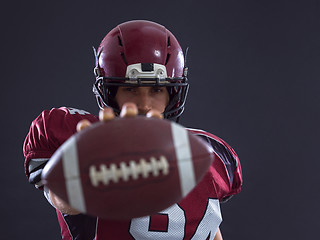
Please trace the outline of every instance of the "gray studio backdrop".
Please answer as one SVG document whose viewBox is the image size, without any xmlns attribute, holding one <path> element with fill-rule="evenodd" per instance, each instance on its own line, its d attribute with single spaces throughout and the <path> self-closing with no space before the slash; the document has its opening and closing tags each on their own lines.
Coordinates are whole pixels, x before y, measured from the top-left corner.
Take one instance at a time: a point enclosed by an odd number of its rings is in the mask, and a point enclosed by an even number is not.
<svg viewBox="0 0 320 240">
<path fill-rule="evenodd" d="M 90 88 L 94 80 L 92 72 L 94 59 L 91 46 L 97 46 L 106 33 L 121 22 L 134 19 L 149 19 L 163 24 L 175 34 L 184 49 L 190 47 L 188 58 L 191 88 L 185 113 L 181 122 L 185 126 L 204 129 L 217 135 L 227 141 L 237 152 L 242 163 L 244 182 L 242 193 L 221 206 L 224 220 L 221 227 L 225 240 L 314 239 L 318 236 L 319 214 L 319 167 L 318 150 L 319 120 L 320 32 L 319 1 L 277 1 L 231 0 L 196 1 L 190 0 L 172 1 L 49 1 L 18 1 L 2 4 L 1 13 L 1 121 L 1 211 L 2 221 L 0 239 L 59 239 L 59 229 L 54 211 L 38 191 L 28 184 L 23 172 L 22 144 L 31 122 L 44 109 L 63 106 L 81 108 L 96 114 L 98 110 Z"/>
</svg>

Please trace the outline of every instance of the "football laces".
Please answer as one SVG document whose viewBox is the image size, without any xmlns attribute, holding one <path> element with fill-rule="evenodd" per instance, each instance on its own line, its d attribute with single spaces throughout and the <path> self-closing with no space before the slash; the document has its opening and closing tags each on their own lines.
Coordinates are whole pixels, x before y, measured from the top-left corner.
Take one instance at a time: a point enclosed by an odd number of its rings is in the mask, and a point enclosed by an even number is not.
<svg viewBox="0 0 320 240">
<path fill-rule="evenodd" d="M 147 178 L 151 175 L 157 178 L 160 174 L 165 175 L 169 175 L 169 164 L 167 158 L 164 156 L 160 156 L 158 160 L 156 157 L 150 157 L 149 161 L 143 158 L 138 161 L 131 160 L 129 163 L 121 162 L 118 167 L 116 164 L 111 164 L 108 166 L 105 164 L 101 164 L 98 168 L 94 165 L 90 166 L 89 171 L 89 175 L 91 183 L 94 187 L 98 187 L 100 183 L 107 185 L 112 181 L 117 184 L 120 180 L 127 181 L 131 178 L 136 181 L 140 177 Z"/>
</svg>

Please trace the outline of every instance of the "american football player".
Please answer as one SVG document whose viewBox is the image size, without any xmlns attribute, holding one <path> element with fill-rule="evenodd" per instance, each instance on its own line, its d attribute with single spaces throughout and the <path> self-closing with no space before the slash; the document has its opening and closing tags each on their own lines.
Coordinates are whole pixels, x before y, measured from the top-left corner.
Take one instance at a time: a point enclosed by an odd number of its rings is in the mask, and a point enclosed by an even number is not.
<svg viewBox="0 0 320 240">
<path fill-rule="evenodd" d="M 240 192 L 242 181 L 242 176 L 240 164 L 238 157 L 232 148 L 225 142 L 214 135 L 201 130 L 193 129 L 188 130 L 204 139 L 212 146 L 216 159 L 203 179 L 182 201 L 154 215 L 123 221 L 114 221 L 86 215 L 72 208 L 52 192 L 41 185 L 41 174 L 42 170 L 52 155 L 64 142 L 87 122 L 94 123 L 100 119 L 86 111 L 67 107 L 44 110 L 32 123 L 23 147 L 25 159 L 25 172 L 30 182 L 43 191 L 49 202 L 55 207 L 61 230 L 62 239 L 88 239 L 92 240 L 119 239 L 222 239 L 219 228 L 222 218 L 219 203 Z M 178 122 L 184 109 L 189 86 L 187 75 L 188 69 L 185 63 L 185 58 L 179 43 L 173 34 L 163 26 L 153 22 L 141 20 L 136 20 L 123 23 L 111 30 L 102 41 L 98 49 L 94 51 L 96 60 L 94 69 L 95 79 L 93 90 L 101 111 L 100 120 L 107 121 L 115 117 L 123 117 L 139 115 L 147 115 L 153 117 L 161 117 Z"/>
</svg>

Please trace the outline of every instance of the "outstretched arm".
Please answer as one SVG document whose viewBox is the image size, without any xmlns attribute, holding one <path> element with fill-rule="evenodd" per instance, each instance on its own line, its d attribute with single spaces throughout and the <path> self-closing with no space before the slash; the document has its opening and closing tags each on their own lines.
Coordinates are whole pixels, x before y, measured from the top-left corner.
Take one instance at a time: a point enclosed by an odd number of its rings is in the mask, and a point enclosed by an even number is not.
<svg viewBox="0 0 320 240">
<path fill-rule="evenodd" d="M 70 215 L 76 215 L 81 213 L 77 210 L 73 208 L 60 198 L 53 192 L 49 190 L 49 196 L 52 204 L 61 212 Z M 131 103 L 128 103 L 123 105 L 120 115 L 120 117 L 133 117 L 137 115 L 138 114 L 138 110 L 136 105 Z M 109 121 L 111 120 L 116 116 L 111 108 L 107 108 L 105 109 L 100 111 L 99 116 L 100 121 Z M 77 131 L 80 131 L 85 128 L 89 126 L 90 126 L 90 122 L 86 120 L 81 120 L 77 126 Z M 160 112 L 153 110 L 152 110 L 148 112 L 146 116 L 149 117 L 162 118 L 162 114 Z"/>
<path fill-rule="evenodd" d="M 81 213 L 77 210 L 73 208 L 57 196 L 56 194 L 49 190 L 49 195 L 51 203 L 61 212 L 70 215 L 76 215 Z"/>
<path fill-rule="evenodd" d="M 214 238 L 214 240 L 223 240 L 221 233 L 220 228 L 218 228 L 217 232 Z"/>
</svg>

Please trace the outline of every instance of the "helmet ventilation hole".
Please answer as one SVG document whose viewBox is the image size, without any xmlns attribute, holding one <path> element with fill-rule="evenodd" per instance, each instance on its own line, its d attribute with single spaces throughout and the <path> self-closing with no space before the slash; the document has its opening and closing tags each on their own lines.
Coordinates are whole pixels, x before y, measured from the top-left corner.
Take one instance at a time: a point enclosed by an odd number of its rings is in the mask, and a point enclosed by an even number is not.
<svg viewBox="0 0 320 240">
<path fill-rule="evenodd" d="M 168 36 L 167 41 L 167 47 L 169 48 L 171 46 L 170 37 L 171 36 Z M 170 57 L 170 56 L 169 52 L 166 57 L 165 65 L 167 65 L 168 62 Z"/>
<path fill-rule="evenodd" d="M 118 37 L 118 41 L 120 46 L 123 46 L 122 41 L 119 35 Z"/>
<path fill-rule="evenodd" d="M 125 64 L 128 65 L 125 55 L 122 51 L 121 53 L 121 56 Z"/>
<path fill-rule="evenodd" d="M 166 66 L 168 62 L 170 57 L 170 54 L 167 54 L 166 61 L 165 60 L 165 64 Z"/>
</svg>

